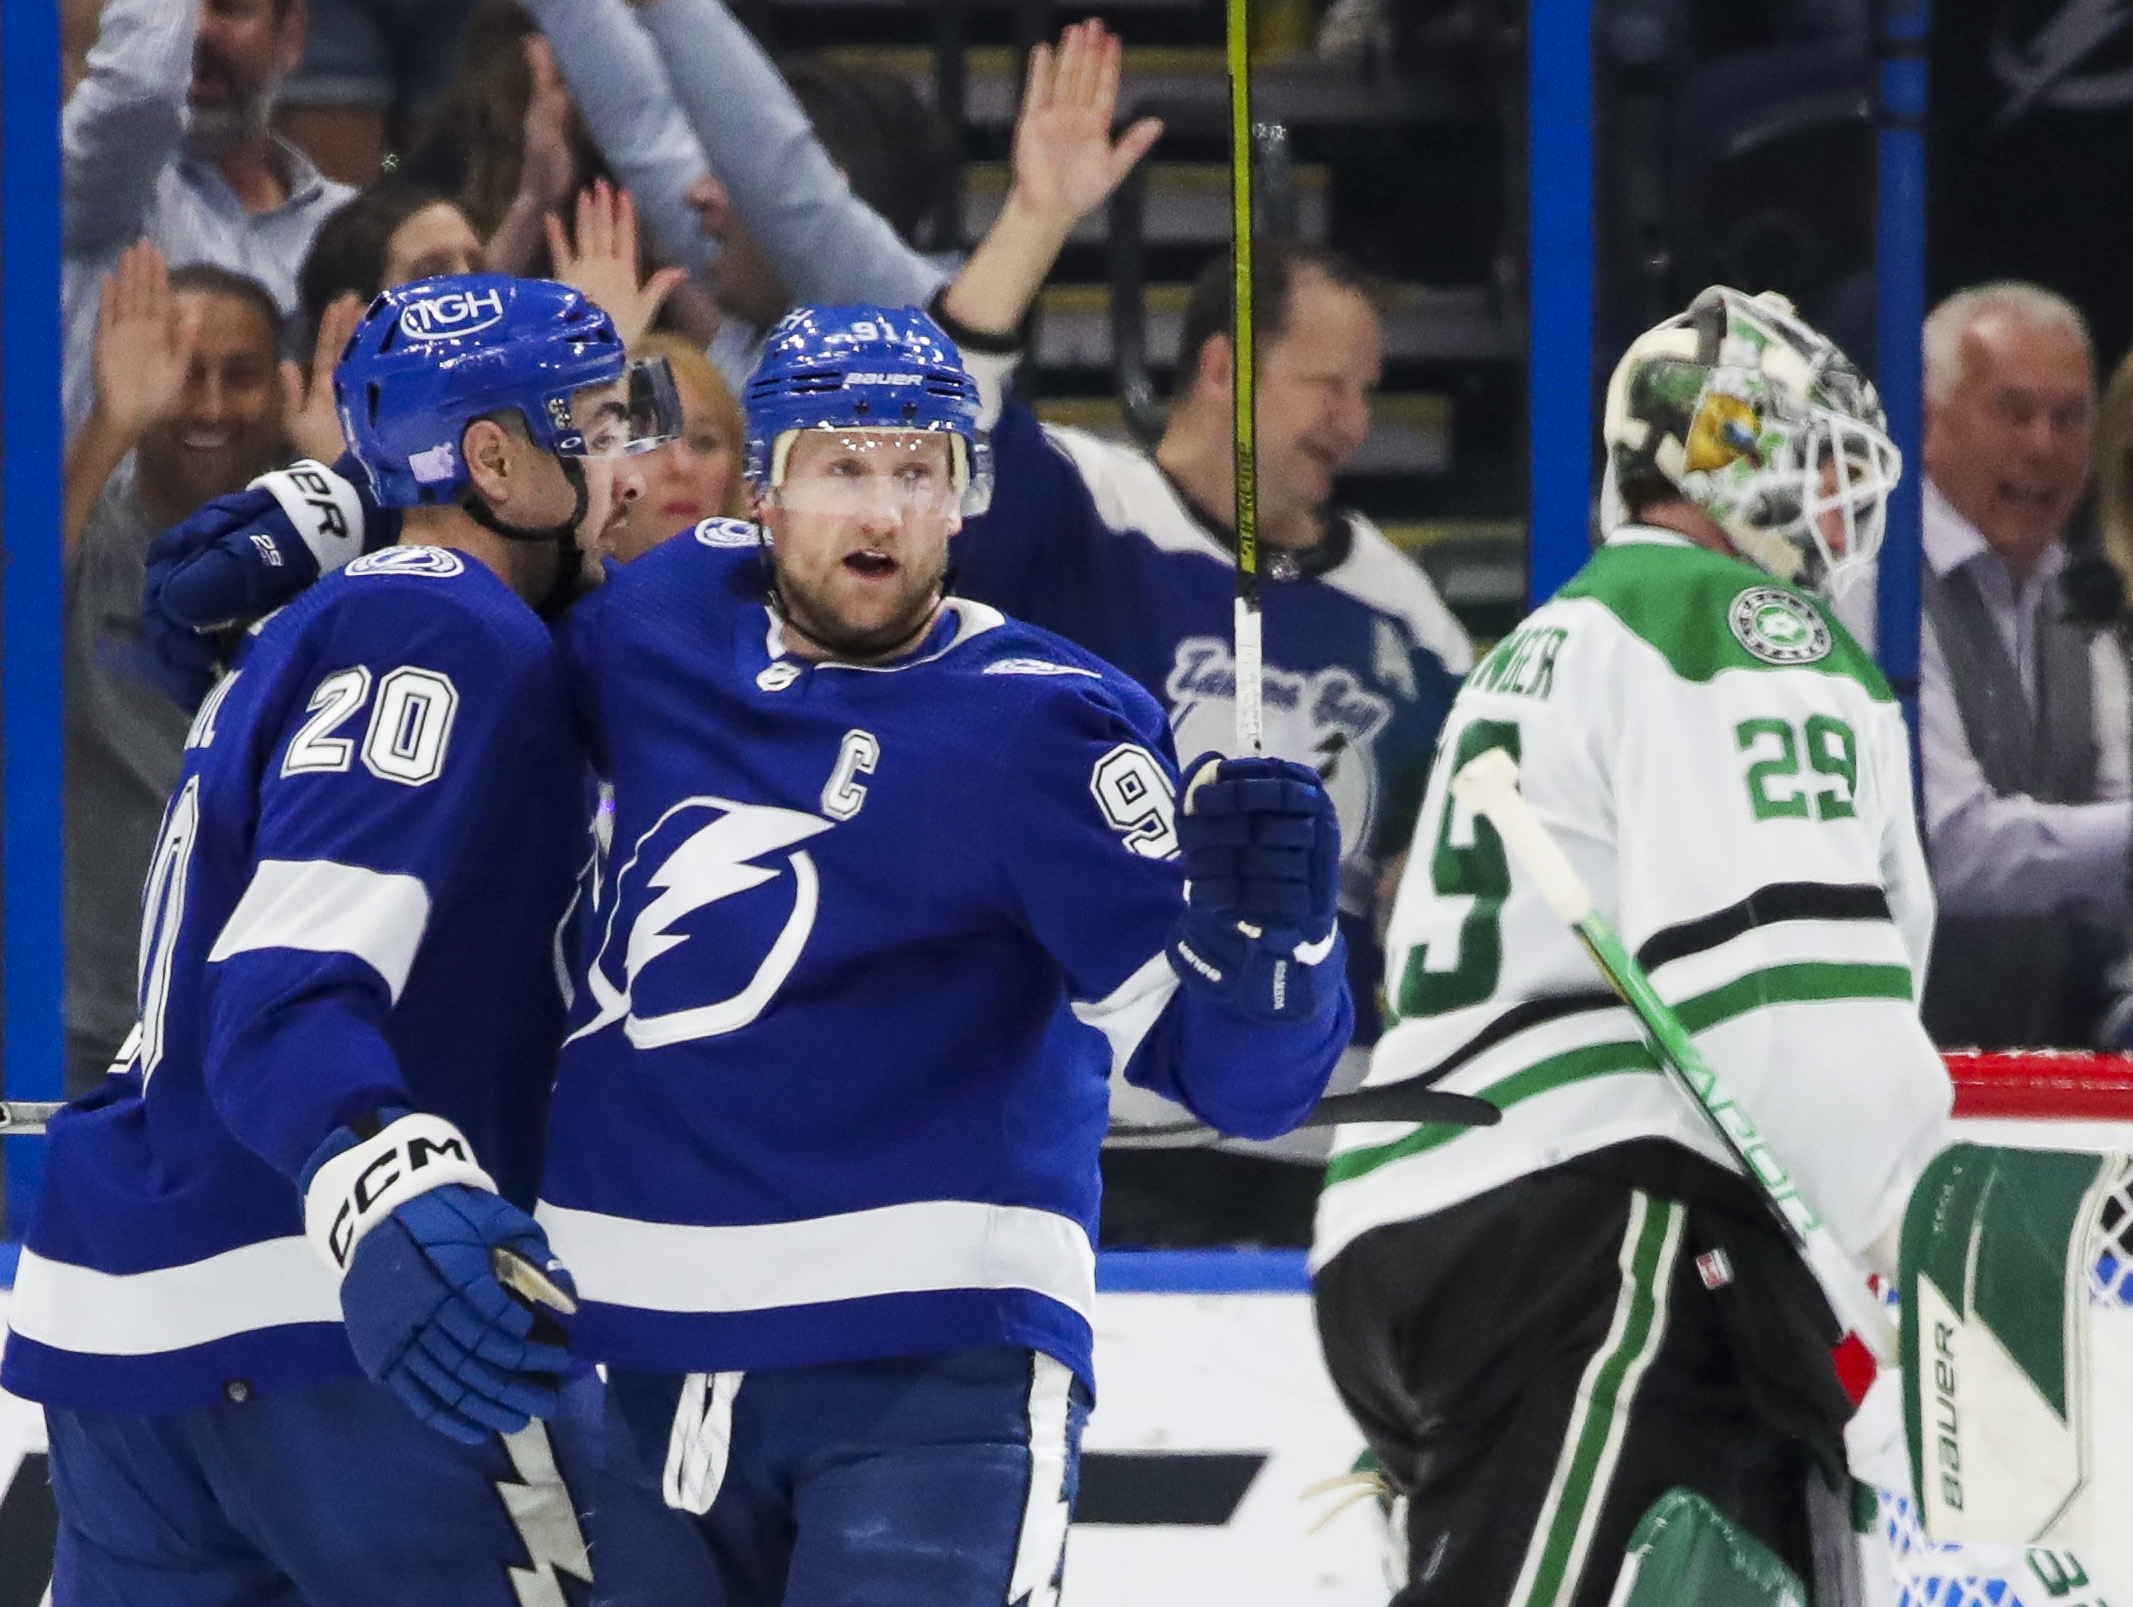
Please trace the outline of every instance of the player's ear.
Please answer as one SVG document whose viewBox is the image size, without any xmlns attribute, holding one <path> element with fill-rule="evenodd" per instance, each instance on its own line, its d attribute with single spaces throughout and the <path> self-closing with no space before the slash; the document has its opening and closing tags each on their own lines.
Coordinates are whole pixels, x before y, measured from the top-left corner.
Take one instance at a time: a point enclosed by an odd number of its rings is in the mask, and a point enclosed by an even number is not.
<svg viewBox="0 0 2133 1607">
<path fill-rule="evenodd" d="M 462 436 L 462 448 L 469 477 L 476 491 L 490 504 L 505 499 L 512 493 L 516 467 L 512 439 L 508 431 L 493 419 L 481 418 L 470 422 Z"/>
<path fill-rule="evenodd" d="M 1209 337 L 1202 346 L 1196 370 L 1196 383 L 1226 398 L 1234 379 L 1234 349 L 1231 337 L 1225 334 L 1216 334 Z"/>
</svg>

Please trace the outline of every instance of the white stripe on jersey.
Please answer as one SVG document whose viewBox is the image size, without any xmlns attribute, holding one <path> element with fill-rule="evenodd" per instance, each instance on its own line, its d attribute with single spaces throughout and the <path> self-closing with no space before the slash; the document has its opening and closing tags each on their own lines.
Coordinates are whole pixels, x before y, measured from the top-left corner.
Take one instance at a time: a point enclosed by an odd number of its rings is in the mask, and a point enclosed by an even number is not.
<svg viewBox="0 0 2133 1607">
<path fill-rule="evenodd" d="M 1090 1318 L 1093 1310 L 1095 1257 L 1089 1237 L 1078 1223 L 1057 1213 L 1028 1207 L 945 1200 L 915 1202 L 784 1223 L 710 1226 L 645 1221 L 541 1203 L 536 1212 L 555 1253 L 577 1278 L 580 1298 L 639 1310 L 700 1314 L 764 1310 L 911 1292 L 969 1289 L 1028 1289 Z"/>
<path fill-rule="evenodd" d="M 370 965 L 385 982 L 396 1004 L 419 948 L 430 911 L 430 895 L 419 878 L 326 861 L 263 860 L 207 959 L 211 965 L 241 953 L 279 948 L 352 955 Z"/>
<path fill-rule="evenodd" d="M 1063 1363 L 1042 1352 L 1032 1354 L 1032 1380 L 1027 1409 L 1029 1440 L 1030 1478 L 1006 1600 L 1020 1607 L 1056 1607 L 1070 1516 L 1066 1485 L 1069 1414 L 1073 1374 Z"/>
<path fill-rule="evenodd" d="M 302 1235 L 259 1241 L 195 1262 L 130 1274 L 111 1274 L 22 1251 L 7 1321 L 15 1334 L 53 1348 L 88 1354 L 137 1356 L 177 1351 L 257 1329 L 293 1324 L 342 1322 L 338 1277 L 329 1271 Z"/>
<path fill-rule="evenodd" d="M 1141 1043 L 1177 991 L 1180 982 L 1165 953 L 1158 952 L 1102 1000 L 1087 1003 L 1075 1002 L 1070 1006 L 1078 1019 L 1104 1033 L 1111 1047 L 1113 1080 L 1120 1078 Z"/>
</svg>

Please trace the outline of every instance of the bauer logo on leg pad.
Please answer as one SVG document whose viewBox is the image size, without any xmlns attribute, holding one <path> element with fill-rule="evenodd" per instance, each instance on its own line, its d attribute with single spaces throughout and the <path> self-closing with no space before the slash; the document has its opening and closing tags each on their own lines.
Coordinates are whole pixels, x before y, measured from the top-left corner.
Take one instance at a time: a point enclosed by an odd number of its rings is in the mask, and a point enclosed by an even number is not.
<svg viewBox="0 0 2133 1607">
<path fill-rule="evenodd" d="M 452 1123 L 432 1115 L 417 1112 L 394 1121 L 373 1136 L 333 1157 L 318 1169 L 305 1193 L 305 1230 L 308 1239 L 336 1272 L 345 1271 L 362 1236 L 406 1200 L 445 1184 L 460 1183 L 495 1193 L 494 1181 L 474 1161 L 470 1144 Z"/>
</svg>

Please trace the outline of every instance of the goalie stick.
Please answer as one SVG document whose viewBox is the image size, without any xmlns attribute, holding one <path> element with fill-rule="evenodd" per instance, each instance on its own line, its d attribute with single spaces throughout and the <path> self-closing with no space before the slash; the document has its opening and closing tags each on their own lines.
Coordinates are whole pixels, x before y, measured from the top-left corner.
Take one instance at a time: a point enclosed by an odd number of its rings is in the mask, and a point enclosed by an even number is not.
<svg viewBox="0 0 2133 1607">
<path fill-rule="evenodd" d="M 1637 1017 L 1660 1061 L 1692 1099 L 1764 1195 L 1842 1323 L 1857 1335 L 1882 1365 L 1894 1365 L 1898 1354 L 1897 1330 L 1863 1272 L 1802 1193 L 1745 1108 L 1735 1101 L 1620 937 L 1596 911 L 1592 896 L 1518 788 L 1518 762 L 1501 748 L 1491 748 L 1467 763 L 1450 782 L 1453 796 L 1476 815 L 1485 817 L 1556 915 L 1574 930 L 1612 988 Z"/>
</svg>

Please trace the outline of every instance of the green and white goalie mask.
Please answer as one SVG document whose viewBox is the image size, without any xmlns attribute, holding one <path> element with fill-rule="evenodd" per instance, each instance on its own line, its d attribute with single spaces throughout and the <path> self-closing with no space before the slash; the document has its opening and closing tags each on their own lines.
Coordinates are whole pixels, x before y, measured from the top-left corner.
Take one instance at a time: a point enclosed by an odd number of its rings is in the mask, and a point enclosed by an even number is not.
<svg viewBox="0 0 2133 1607">
<path fill-rule="evenodd" d="M 1682 314 L 1644 333 L 1629 347 L 1610 380 L 1603 428 L 1610 486 L 1631 508 L 1677 496 L 1703 510 L 1725 533 L 1742 556 L 1785 582 L 1827 594 L 1835 581 L 1871 562 L 1882 541 L 1887 498 L 1900 479 L 1901 461 L 1873 387 L 1833 344 L 1799 319 L 1783 297 L 1712 286 Z"/>
</svg>

